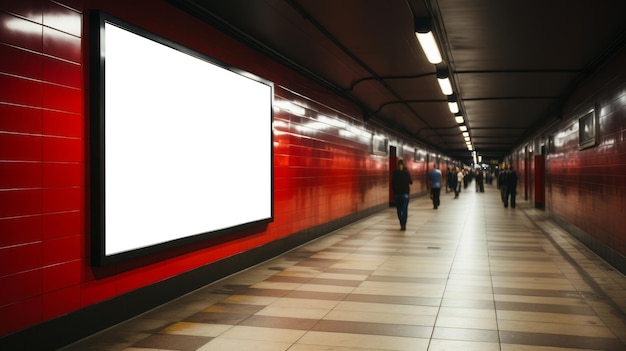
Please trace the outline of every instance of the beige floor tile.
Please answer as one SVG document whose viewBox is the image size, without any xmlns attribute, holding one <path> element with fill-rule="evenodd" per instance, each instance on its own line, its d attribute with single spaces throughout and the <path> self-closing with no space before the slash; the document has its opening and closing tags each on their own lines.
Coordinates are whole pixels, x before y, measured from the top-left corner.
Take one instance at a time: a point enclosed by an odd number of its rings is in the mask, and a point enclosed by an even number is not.
<svg viewBox="0 0 626 351">
<path fill-rule="evenodd" d="M 287 343 L 295 343 L 306 331 L 299 330 L 281 329 L 257 327 L 239 326 L 235 326 L 230 329 L 221 335 L 222 338 L 234 339 L 251 340 Z"/>
<path fill-rule="evenodd" d="M 475 342 L 466 341 L 446 340 L 441 340 L 433 339 L 430 344 L 428 351 L 495 351 L 501 351 L 499 343 Z"/>
<path fill-rule="evenodd" d="M 252 288 L 259 289 L 268 289 L 289 290 L 293 290 L 301 286 L 303 284 L 297 283 L 275 282 L 268 281 L 264 281 L 255 284 L 251 286 Z"/>
<path fill-rule="evenodd" d="M 267 316 L 284 317 L 291 318 L 314 319 L 320 319 L 324 317 L 331 309 L 312 308 L 294 307 L 281 307 L 269 306 L 256 313 L 256 315 Z"/>
<path fill-rule="evenodd" d="M 283 351 L 288 350 L 291 345 L 290 343 L 271 342 L 265 341 L 236 339 L 216 338 L 198 349 L 196 351 L 214 351 L 237 350 L 271 351 Z"/>
<path fill-rule="evenodd" d="M 438 313 L 438 317 L 454 317 L 467 318 L 490 319 L 496 319 L 496 314 L 495 310 L 481 309 L 461 308 L 441 307 Z"/>
<path fill-rule="evenodd" d="M 265 306 L 269 305 L 278 300 L 278 297 L 259 296 L 243 295 L 232 295 L 221 301 L 224 303 L 237 304 L 241 304 L 260 305 Z"/>
<path fill-rule="evenodd" d="M 298 344 L 345 347 L 350 348 L 368 348 L 380 350 L 399 350 L 426 351 L 428 347 L 429 339 L 398 337 L 356 334 L 321 332 L 308 332 L 296 343 Z"/>
<path fill-rule="evenodd" d="M 439 316 L 436 321 L 436 327 L 459 328 L 483 329 L 486 330 L 498 330 L 498 324 L 495 318 L 477 318 L 459 317 L 455 317 Z"/>
<path fill-rule="evenodd" d="M 366 312 L 389 313 L 393 313 L 415 315 L 429 315 L 434 316 L 438 313 L 438 308 L 433 306 L 422 306 L 408 305 L 388 304 L 372 303 L 350 302 L 340 302 L 335 309 L 337 311 L 349 311 Z"/>
<path fill-rule="evenodd" d="M 346 286 L 327 285 L 313 284 L 302 284 L 293 290 L 302 291 L 320 292 L 333 293 L 352 293 L 355 289 L 354 287 Z"/>
<path fill-rule="evenodd" d="M 411 314 L 391 313 L 375 312 L 353 311 L 344 311 L 333 310 L 326 315 L 323 319 L 330 320 L 343 321 L 362 322 L 407 325 L 430 326 L 434 325 L 436 317 L 435 315 L 423 314 Z"/>
</svg>

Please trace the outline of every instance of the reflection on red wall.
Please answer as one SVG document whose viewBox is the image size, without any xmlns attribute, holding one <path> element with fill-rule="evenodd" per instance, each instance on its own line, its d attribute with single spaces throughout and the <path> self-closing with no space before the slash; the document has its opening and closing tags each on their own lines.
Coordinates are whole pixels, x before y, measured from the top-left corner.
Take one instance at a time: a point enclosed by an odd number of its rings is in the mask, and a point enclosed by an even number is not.
<svg viewBox="0 0 626 351">
<path fill-rule="evenodd" d="M 580 85 L 564 107 L 562 122 L 532 137 L 530 142 L 516 150 L 507 161 L 517 167 L 520 174 L 528 174 L 529 178 L 522 178 L 526 184 L 518 184 L 518 193 L 526 189 L 533 189 L 539 169 L 533 166 L 533 155 L 545 155 L 544 172 L 545 196 L 543 205 L 547 211 L 593 250 L 612 264 L 624 264 L 623 258 L 626 254 L 626 211 L 624 204 L 626 193 L 626 49 L 622 49 L 596 72 Z M 583 149 L 579 144 L 579 118 L 593 108 L 598 116 L 597 145 Z M 529 192 L 529 200 L 534 201 L 534 192 Z"/>
<path fill-rule="evenodd" d="M 0 288 L 0 337 L 199 267 L 295 233 L 353 213 L 388 203 L 388 156 L 371 154 L 372 134 L 383 135 L 396 145 L 409 145 L 403 153 L 414 180 L 413 195 L 425 191 L 425 161 L 412 162 L 414 146 L 381 128 L 362 123 L 360 110 L 215 30 L 162 2 L 144 0 L 127 2 L 65 0 L 60 3 L 47 0 L 2 1 L 0 8 Z M 86 205 L 88 167 L 86 134 L 89 84 L 86 80 L 88 39 L 85 30 L 89 9 L 100 9 L 229 64 L 275 82 L 277 107 L 275 111 L 275 220 L 265 232 L 215 244 L 178 256 L 99 279 L 89 263 L 88 209 Z M 233 155 L 234 165 L 254 174 L 254 170 L 246 169 L 246 155 Z M 237 138 L 237 122 L 233 121 L 231 133 L 234 142 L 246 142 Z M 282 103 L 291 103 L 294 109 L 287 109 Z M 204 33 L 194 37 L 188 33 Z"/>
<path fill-rule="evenodd" d="M 575 225 L 593 237 L 621 254 L 626 256 L 626 209 L 623 204 L 626 197 L 626 113 L 626 50 L 625 49 L 582 86 L 566 108 L 564 122 L 554 136 L 554 150 L 548 155 L 546 169 L 549 176 L 549 183 L 547 199 L 551 211 Z M 595 108 L 598 116 L 599 127 L 597 145 L 590 148 L 579 150 L 578 121 L 590 108 Z"/>
</svg>

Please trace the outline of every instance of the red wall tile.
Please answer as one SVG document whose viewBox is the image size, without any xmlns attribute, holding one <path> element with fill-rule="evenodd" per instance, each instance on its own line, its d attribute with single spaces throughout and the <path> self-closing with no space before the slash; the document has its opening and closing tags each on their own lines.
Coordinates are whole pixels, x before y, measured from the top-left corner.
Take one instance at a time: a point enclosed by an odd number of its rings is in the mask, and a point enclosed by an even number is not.
<svg viewBox="0 0 626 351">
<path fill-rule="evenodd" d="M 58 290 L 70 287 L 79 287 L 81 275 L 80 272 L 82 264 L 77 260 L 51 265 L 43 268 L 42 280 L 43 282 L 42 288 L 44 293 L 52 292 Z M 80 303 L 80 297 L 71 303 L 72 306 L 78 306 Z"/>
<path fill-rule="evenodd" d="M 13 303 L 2 306 L 0 306 L 0 315 L 4 318 L 0 318 L 0 335 L 6 335 L 40 323 L 44 321 L 42 310 L 42 296 L 41 295 L 30 298 L 21 299 Z"/>
<path fill-rule="evenodd" d="M 15 216 L 0 217 L 0 248 L 4 247 L 13 246 L 26 243 L 30 243 L 42 240 L 42 219 L 41 215 L 37 214 L 36 215 L 24 216 L 15 217 Z"/>
<path fill-rule="evenodd" d="M 41 109 L 10 105 L 6 104 L 0 104 L 0 125 L 0 130 L 7 132 L 18 133 L 41 134 L 42 130 L 42 113 Z M 6 148 L 12 145 L 5 144 Z"/>
<path fill-rule="evenodd" d="M 42 319 L 46 320 L 63 315 L 76 310 L 80 308 L 80 286 L 76 285 L 62 289 L 53 291 L 43 295 L 42 304 Z"/>
<path fill-rule="evenodd" d="M 3 262 L 0 266 L 0 277 L 6 276 L 40 268 L 42 267 L 42 246 L 41 242 L 33 242 L 25 244 L 0 248 L 0 262 Z"/>
<path fill-rule="evenodd" d="M 0 290 L 0 306 L 11 304 L 15 303 L 17 301 L 41 295 L 43 291 L 42 282 L 43 284 L 42 269 L 36 269 L 22 272 L 20 273 L 0 277 L 0 286 L 3 286 Z"/>
<path fill-rule="evenodd" d="M 62 264 L 71 263 L 76 268 L 81 268 L 77 261 L 81 258 L 81 241 L 78 235 L 46 240 L 42 244 L 43 255 L 42 253 L 42 263 L 48 271 L 52 265 L 62 266 Z M 79 273 L 78 269 L 75 271 Z"/>
</svg>

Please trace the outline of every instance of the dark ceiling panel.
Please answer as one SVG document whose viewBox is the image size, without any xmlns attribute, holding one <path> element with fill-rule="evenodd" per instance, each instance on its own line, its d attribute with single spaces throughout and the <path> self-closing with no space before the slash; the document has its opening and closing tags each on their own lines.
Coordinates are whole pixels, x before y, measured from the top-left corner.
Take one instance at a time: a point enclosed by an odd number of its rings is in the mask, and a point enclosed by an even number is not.
<svg viewBox="0 0 626 351">
<path fill-rule="evenodd" d="M 441 93 L 435 79 L 437 68 L 426 60 L 414 36 L 413 17 L 431 17 L 444 59 L 441 68 L 447 67 L 469 128 L 475 150 L 486 160 L 503 158 L 532 131 L 561 116 L 562 107 L 578 84 L 626 42 L 626 0 L 509 0 L 505 1 L 409 0 L 169 0 L 241 39 L 362 106 L 364 121 L 376 120 L 438 150 L 443 154 L 469 162 L 471 155 L 447 105 L 447 97 Z"/>
</svg>

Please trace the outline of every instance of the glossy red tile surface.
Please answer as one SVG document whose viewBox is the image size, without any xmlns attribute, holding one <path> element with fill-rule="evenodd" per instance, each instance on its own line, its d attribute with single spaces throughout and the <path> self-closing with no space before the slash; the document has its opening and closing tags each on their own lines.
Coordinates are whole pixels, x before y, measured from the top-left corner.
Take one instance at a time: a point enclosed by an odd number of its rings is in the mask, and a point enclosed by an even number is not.
<svg viewBox="0 0 626 351">
<path fill-rule="evenodd" d="M 51 84 L 43 84 L 42 97 L 42 104 L 44 108 L 49 109 L 62 111 L 77 114 L 83 113 L 83 93 L 81 89 Z"/>
<path fill-rule="evenodd" d="M 82 37 L 82 15 L 78 12 L 67 7 L 51 1 L 47 1 L 44 6 L 43 17 L 43 22 L 44 26 L 50 27 L 77 37 Z"/>
<path fill-rule="evenodd" d="M 62 263 L 50 265 L 43 268 L 43 292 L 46 293 L 74 286 L 79 286 L 81 277 L 80 272 L 81 266 L 79 260 L 75 260 Z M 73 301 L 77 303 L 79 300 Z"/>
<path fill-rule="evenodd" d="M 42 282 L 43 284 L 42 269 L 37 269 L 0 277 L 0 286 L 3 286 L 0 290 L 0 306 L 3 306 L 19 300 L 30 298 L 40 295 L 43 291 Z"/>
<path fill-rule="evenodd" d="M 23 77 L 34 79 L 41 80 L 43 76 L 44 64 L 44 58 L 41 54 L 5 44 L 0 43 L 0 66 L 4 72 Z"/>
<path fill-rule="evenodd" d="M 46 275 L 50 275 L 47 272 L 51 267 L 47 266 L 54 266 L 66 264 L 72 262 L 76 272 L 79 272 L 80 266 L 78 261 L 81 257 L 80 253 L 81 251 L 81 241 L 78 235 L 70 236 L 45 240 L 42 244 L 42 263 L 46 268 Z"/>
<path fill-rule="evenodd" d="M 30 0 L 28 1 L 6 1 L 2 4 L 3 6 L 3 10 L 15 15 L 26 18 L 29 20 L 40 24 L 43 23 L 43 12 L 44 4 L 49 0 Z"/>
<path fill-rule="evenodd" d="M 79 210 L 74 211 L 50 213 L 46 214 L 41 217 L 41 236 L 43 240 L 79 235 L 83 235 L 83 221 L 84 213 Z M 81 247 L 77 254 L 80 254 L 86 249 Z"/>
<path fill-rule="evenodd" d="M 0 248 L 0 262 L 4 262 L 0 267 L 0 277 L 36 269 L 42 266 L 42 242 L 34 242 L 31 243 Z"/>
<path fill-rule="evenodd" d="M 11 189 L 13 190 L 0 191 L 0 218 L 6 218 L 40 214 L 43 204 L 42 191 L 38 189 Z"/>
<path fill-rule="evenodd" d="M 42 130 L 42 111 L 38 108 L 31 108 L 22 106 L 18 106 L 0 103 L 0 124 L 0 131 L 15 133 L 41 134 Z M 6 148 L 11 148 L 9 144 L 5 144 Z"/>
<path fill-rule="evenodd" d="M 57 162 L 47 162 L 43 164 L 42 174 L 44 182 L 43 187 L 71 187 L 82 186 L 85 176 L 84 164 Z"/>
<path fill-rule="evenodd" d="M 43 221 L 41 215 L 37 214 L 36 215 L 13 217 L 0 217 L 0 244 L 0 248 L 10 246 L 41 241 L 43 239 L 42 230 L 42 225 Z"/>
<path fill-rule="evenodd" d="M 82 62 L 81 38 L 49 27 L 43 27 L 43 53 L 58 58 L 78 63 Z"/>
<path fill-rule="evenodd" d="M 43 147 L 43 159 L 48 162 L 72 162 L 79 163 L 84 162 L 84 139 L 76 138 L 49 136 L 44 136 L 42 141 Z"/>
<path fill-rule="evenodd" d="M 0 74 L 0 102 L 4 102 L 14 104 L 30 107 L 41 107 L 43 100 L 43 88 L 40 82 L 25 78 Z"/>
<path fill-rule="evenodd" d="M 40 25 L 29 20 L 13 15 L 2 12 L 0 12 L 0 38 L 0 42 L 8 44 L 13 46 L 38 52 L 42 52 L 42 39 L 43 27 Z M 26 6 L 26 2 L 21 2 L 24 3 L 24 9 Z M 4 9 L 5 4 L 2 5 Z"/>
<path fill-rule="evenodd" d="M 18 134 L 0 133 L 0 160 L 7 161 L 40 161 L 42 158 L 43 141 L 41 137 L 37 135 L 27 134 Z"/>
<path fill-rule="evenodd" d="M 63 315 L 76 310 L 80 308 L 80 286 L 77 285 L 66 288 L 53 291 L 43 295 L 42 304 L 42 318 L 46 320 Z"/>
<path fill-rule="evenodd" d="M 42 210 L 47 213 L 66 212 L 79 210 L 83 207 L 84 195 L 84 191 L 82 188 L 74 187 L 69 188 L 47 188 L 42 191 Z"/>
<path fill-rule="evenodd" d="M 42 171 L 43 167 L 41 162 L 0 162 L 0 189 L 31 188 L 38 188 L 42 186 Z"/>
<path fill-rule="evenodd" d="M 43 81 L 61 85 L 78 89 L 82 87 L 82 72 L 83 68 L 79 63 L 71 62 L 52 57 L 44 57 L 42 60 L 42 73 L 41 77 Z"/>
<path fill-rule="evenodd" d="M 40 295 L 35 297 L 20 300 L 11 304 L 0 306 L 0 316 L 11 316 L 11 318 L 0 318 L 0 335 L 7 335 L 44 321 L 42 313 L 42 296 Z"/>
</svg>

